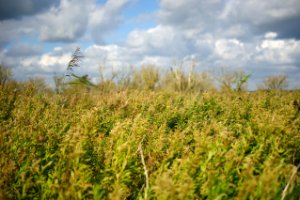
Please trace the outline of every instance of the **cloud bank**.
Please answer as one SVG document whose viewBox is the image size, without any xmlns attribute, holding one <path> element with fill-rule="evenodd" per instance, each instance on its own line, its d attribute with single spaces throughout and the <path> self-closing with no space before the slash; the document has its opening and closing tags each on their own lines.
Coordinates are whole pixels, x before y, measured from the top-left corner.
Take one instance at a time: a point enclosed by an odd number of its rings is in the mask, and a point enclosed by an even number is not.
<svg viewBox="0 0 300 200">
<path fill-rule="evenodd" d="M 101 4 L 94 0 L 80 1 L 76 0 L 44 1 L 34 6 L 28 7 L 35 0 L 27 0 L 17 6 L 17 1 L 10 1 L 6 8 L 15 8 L 13 12 L 8 12 L 0 14 L 0 45 L 1 49 L 0 56 L 1 61 L 28 75 L 37 74 L 51 75 L 55 72 L 62 72 L 67 63 L 68 58 L 77 46 L 81 46 L 85 57 L 82 68 L 82 73 L 86 72 L 93 76 L 97 76 L 99 64 L 104 64 L 110 67 L 118 67 L 134 65 L 138 66 L 145 63 L 149 63 L 164 67 L 168 67 L 178 61 L 189 61 L 193 59 L 198 61 L 198 69 L 214 71 L 221 67 L 246 71 L 253 74 L 252 81 L 252 87 L 265 76 L 276 74 L 287 74 L 291 81 L 291 88 L 300 87 L 300 16 L 300 4 L 298 0 L 287 0 L 283 2 L 279 0 L 262 1 L 258 0 L 247 1 L 237 0 L 214 0 L 210 1 L 200 0 L 160 0 L 158 10 L 149 11 L 143 15 L 154 16 L 156 24 L 149 28 L 132 28 L 122 42 L 106 44 L 106 38 L 119 30 L 121 26 L 128 20 L 134 21 L 134 18 L 128 19 L 123 13 L 127 8 L 140 2 L 136 0 L 123 0 L 117 1 L 109 0 Z M 24 36 L 36 38 L 37 42 L 33 45 L 24 40 Z M 54 46 L 50 49 L 43 48 L 44 44 Z M 136 16 L 136 21 L 142 17 Z"/>
<path fill-rule="evenodd" d="M 27 16 L 31 16 L 44 11 L 48 9 L 53 6 L 57 6 L 59 4 L 59 0 L 21 0 L 23 1 L 16 0 L 12 0 L 6 1 L 2 0 L 1 2 L 0 0 L 0 20 L 18 19 Z"/>
</svg>

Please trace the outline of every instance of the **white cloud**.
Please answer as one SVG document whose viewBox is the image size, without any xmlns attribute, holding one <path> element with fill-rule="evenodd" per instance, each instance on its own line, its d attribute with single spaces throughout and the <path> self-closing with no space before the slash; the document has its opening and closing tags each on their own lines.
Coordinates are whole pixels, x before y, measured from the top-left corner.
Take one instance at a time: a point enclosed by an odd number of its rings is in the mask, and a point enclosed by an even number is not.
<svg viewBox="0 0 300 200">
<path fill-rule="evenodd" d="M 107 34 L 107 32 L 109 32 L 117 28 L 122 21 L 124 20 L 121 15 L 122 11 L 125 7 L 127 5 L 130 3 L 130 0 L 120 0 L 116 1 L 112 0 L 108 0 L 105 5 L 101 6 L 98 6 L 94 5 L 90 12 L 89 19 L 89 26 L 91 27 L 92 35 L 95 41 L 100 43 L 103 39 L 103 35 Z"/>
<path fill-rule="evenodd" d="M 152 65 L 157 66 L 162 68 L 166 68 L 170 67 L 170 64 L 175 61 L 175 60 L 169 57 L 161 56 L 146 56 L 139 62 L 139 66 L 148 65 Z"/>
<path fill-rule="evenodd" d="M 268 39 L 274 39 L 279 35 L 275 32 L 268 32 L 265 34 L 265 38 Z"/>
<path fill-rule="evenodd" d="M 244 52 L 244 44 L 238 40 L 236 39 L 220 39 L 215 42 L 215 48 L 216 52 L 221 58 L 225 60 L 230 59 L 240 59 L 241 55 L 242 57 Z"/>
<path fill-rule="evenodd" d="M 66 69 L 67 64 L 69 61 L 71 57 L 70 53 L 66 53 L 59 56 L 49 54 L 49 53 L 42 55 L 39 59 L 37 63 L 38 67 L 39 65 L 42 71 L 44 71 L 52 72 L 59 71 L 60 72 Z"/>
<path fill-rule="evenodd" d="M 174 40 L 176 36 L 176 34 L 172 29 L 171 27 L 161 26 L 156 26 L 158 27 L 151 28 L 147 30 L 135 30 L 130 33 L 127 40 L 127 45 L 133 48 L 137 48 L 140 49 L 141 53 L 144 53 L 148 51 L 146 50 L 153 49 L 157 49 L 161 50 L 162 49 L 169 44 L 173 43 Z"/>
<path fill-rule="evenodd" d="M 29 18 L 23 18 L 25 19 L 17 20 L 10 20 L 0 21 L 0 48 L 9 44 L 12 42 L 14 42 L 18 41 L 19 38 L 24 35 L 33 35 L 35 31 L 34 26 L 35 26 L 33 20 Z"/>
<path fill-rule="evenodd" d="M 267 62 L 272 64 L 279 65 L 286 67 L 286 65 L 294 65 L 300 62 L 300 42 L 298 39 L 297 41 L 292 39 L 286 40 L 267 39 L 262 41 L 260 45 L 257 49 L 258 50 L 256 58 L 259 61 Z"/>
<path fill-rule="evenodd" d="M 1 30 L 0 35 L 0 46 L 6 45 L 18 38 L 26 36 L 37 37 L 43 42 L 60 42 L 69 43 L 78 41 L 87 34 L 91 34 L 86 38 L 93 39 L 97 42 L 102 41 L 103 36 L 109 32 L 115 30 L 124 19 L 122 17 L 122 11 L 130 2 L 130 0 L 121 0 L 117 1 L 109 0 L 104 4 L 97 4 L 96 0 L 87 0 L 83 1 L 79 0 L 60 0 L 59 5 L 50 7 L 45 11 L 32 16 L 19 19 L 13 19 L 0 21 L 0 26 Z"/>
<path fill-rule="evenodd" d="M 74 41 L 79 38 L 85 33 L 89 19 L 88 16 L 90 5 L 93 2 L 90 0 L 85 1 L 75 0 L 61 0 L 61 4 L 58 8 L 54 7 L 48 12 L 38 16 L 38 20 L 40 25 L 40 39 L 43 41 Z"/>
<path fill-rule="evenodd" d="M 292 35 L 296 37 L 300 38 L 300 31 L 298 31 L 294 27 L 300 27 L 299 17 L 300 19 L 300 4 L 298 0 L 288 0 L 283 2 L 280 0 L 271 0 L 267 1 L 253 0 L 249 1 L 235 0 L 224 1 L 220 0 L 207 1 L 201 0 L 179 0 L 175 2 L 168 0 L 160 0 L 161 9 L 158 13 L 159 24 L 170 25 L 182 30 L 197 30 L 201 35 L 202 33 L 223 34 L 219 37 L 224 37 L 224 31 L 228 37 L 246 37 L 250 39 L 255 34 L 260 34 L 265 33 L 269 29 L 273 29 L 270 31 L 277 31 L 280 37 L 288 37 Z"/>
<path fill-rule="evenodd" d="M 42 54 L 42 47 L 40 45 L 36 45 L 32 44 L 31 45 L 26 43 L 16 43 L 12 45 L 11 48 L 4 50 L 6 51 L 6 55 L 9 56 L 17 58 L 24 57 L 29 57 L 34 56 L 40 54 Z"/>
<path fill-rule="evenodd" d="M 90 68 L 92 70 L 86 70 L 92 73 L 94 69 L 98 70 L 99 65 L 104 65 L 107 67 L 111 67 L 120 68 L 125 65 L 133 64 L 132 56 L 130 55 L 130 51 L 128 48 L 119 46 L 117 45 L 93 45 L 89 47 L 84 51 L 84 53 L 85 57 L 83 61 L 83 65 Z"/>
<path fill-rule="evenodd" d="M 225 20 L 230 20 L 229 21 L 238 23 L 242 22 L 246 22 L 251 24 L 260 25 L 296 16 L 299 16 L 299 12 L 300 6 L 298 0 L 285 0 L 287 1 L 275 0 L 264 1 L 256 0 L 247 1 L 237 0 L 229 0 L 224 7 L 220 11 L 219 18 Z"/>
<path fill-rule="evenodd" d="M 169 26 L 159 25 L 151 29 L 145 30 L 135 30 L 130 33 L 126 41 L 126 45 L 131 48 L 132 51 L 136 54 L 142 55 L 142 54 L 150 56 L 164 56 L 177 58 L 182 57 L 189 51 L 190 45 L 188 39 L 187 41 L 184 35 L 183 35 L 177 30 Z"/>
</svg>

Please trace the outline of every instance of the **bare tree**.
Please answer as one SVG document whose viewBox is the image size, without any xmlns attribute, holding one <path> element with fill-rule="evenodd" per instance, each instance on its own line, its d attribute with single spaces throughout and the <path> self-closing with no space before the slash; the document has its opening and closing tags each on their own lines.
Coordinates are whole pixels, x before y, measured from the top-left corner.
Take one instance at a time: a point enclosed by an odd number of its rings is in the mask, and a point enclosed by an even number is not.
<svg viewBox="0 0 300 200">
<path fill-rule="evenodd" d="M 10 81 L 11 75 L 12 77 L 11 69 L 3 65 L 0 65 L 0 85 L 2 86 L 6 84 L 9 79 Z"/>
<path fill-rule="evenodd" d="M 189 70 L 184 70 L 183 64 L 182 63 L 179 65 L 171 68 L 169 69 L 171 70 L 164 74 L 164 76 L 162 82 L 163 87 L 176 91 L 187 92 L 203 92 L 216 89 L 215 88 L 213 81 L 213 79 L 210 73 L 202 71 L 202 72 L 196 70 L 196 68 L 197 64 L 195 60 L 192 60 L 191 64 L 189 66 Z"/>
<path fill-rule="evenodd" d="M 287 89 L 288 85 L 288 77 L 285 75 L 272 75 L 274 76 L 269 76 L 265 78 L 262 85 L 262 89 L 269 90 L 282 90 Z"/>
</svg>

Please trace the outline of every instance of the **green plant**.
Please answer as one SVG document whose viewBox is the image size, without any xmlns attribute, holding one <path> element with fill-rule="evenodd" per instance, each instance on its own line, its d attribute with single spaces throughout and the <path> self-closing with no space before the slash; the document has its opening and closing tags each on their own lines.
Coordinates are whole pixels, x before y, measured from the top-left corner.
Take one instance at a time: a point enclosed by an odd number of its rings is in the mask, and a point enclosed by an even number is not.
<svg viewBox="0 0 300 200">
<path fill-rule="evenodd" d="M 239 91 L 237 92 L 244 90 L 246 89 L 244 88 L 248 81 L 251 76 L 251 74 L 248 74 L 246 75 L 242 73 L 238 76 L 237 81 L 237 83 L 235 89 L 235 91 Z"/>
<path fill-rule="evenodd" d="M 216 78 L 219 83 L 220 83 L 220 87 L 221 91 L 242 91 L 246 90 L 246 85 L 249 80 L 251 76 L 251 74 L 245 74 L 245 72 L 241 71 L 232 71 L 224 68 L 220 68 L 222 69 L 216 74 Z"/>
<path fill-rule="evenodd" d="M 84 59 L 84 57 L 81 52 L 79 47 L 78 47 L 73 54 L 67 66 L 67 71 L 62 82 L 63 82 L 63 86 L 64 84 L 73 85 L 84 86 L 88 88 L 90 87 L 94 87 L 95 85 L 89 80 L 88 75 L 79 76 L 74 73 L 74 68 L 76 68 L 80 67 L 80 62 L 83 57 Z M 68 77 L 72 79 L 67 82 L 68 83 L 65 83 L 65 79 Z M 57 78 L 57 82 L 59 81 Z"/>
</svg>

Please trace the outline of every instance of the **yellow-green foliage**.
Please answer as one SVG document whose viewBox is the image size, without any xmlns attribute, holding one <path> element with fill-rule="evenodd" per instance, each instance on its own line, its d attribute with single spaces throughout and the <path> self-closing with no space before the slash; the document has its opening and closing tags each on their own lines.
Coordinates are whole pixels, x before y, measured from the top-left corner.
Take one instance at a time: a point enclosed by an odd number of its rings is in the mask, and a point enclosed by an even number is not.
<svg viewBox="0 0 300 200">
<path fill-rule="evenodd" d="M 110 93 L 83 90 L 77 93 L 54 94 L 28 93 L 24 90 L 16 91 L 3 87 L 0 92 L 0 199 L 142 199 L 146 197 L 150 199 L 282 199 L 298 199 L 300 191 L 299 165 L 300 161 L 300 125 L 299 108 L 295 104 L 300 98 L 300 92 L 295 92 L 213 93 L 192 94 L 157 91 L 118 91 Z M 145 166 L 143 165 L 139 148 L 140 143 L 145 161 Z M 147 170 L 150 179 L 146 180 L 144 166 Z M 153 87 L 152 83 L 145 82 L 146 86 Z M 150 188 L 146 188 L 147 180 Z"/>
</svg>

